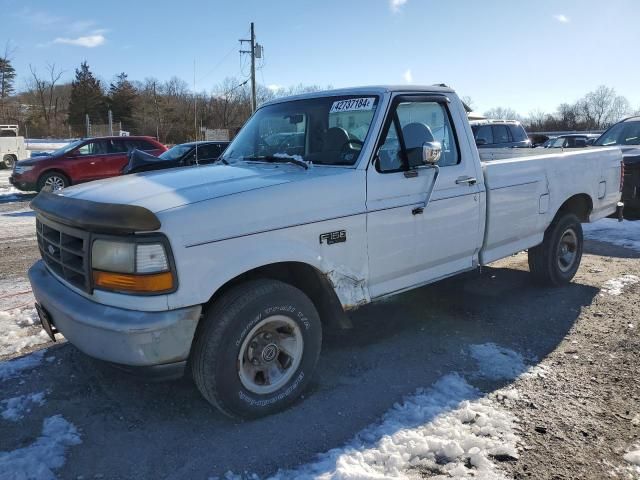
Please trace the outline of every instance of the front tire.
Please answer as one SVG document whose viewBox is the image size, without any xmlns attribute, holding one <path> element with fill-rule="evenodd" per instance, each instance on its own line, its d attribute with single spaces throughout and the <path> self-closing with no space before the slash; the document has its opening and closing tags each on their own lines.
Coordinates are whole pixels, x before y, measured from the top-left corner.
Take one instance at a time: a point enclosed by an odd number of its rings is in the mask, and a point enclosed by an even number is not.
<svg viewBox="0 0 640 480">
<path fill-rule="evenodd" d="M 56 171 L 48 172 L 40 177 L 37 183 L 37 190 L 40 191 L 44 189 L 49 191 L 53 191 L 58 190 L 65 188 L 70 185 L 69 179 L 63 174 Z"/>
<path fill-rule="evenodd" d="M 5 168 L 10 169 L 12 170 L 14 166 L 16 161 L 16 157 L 10 154 L 8 154 L 4 156 L 3 160 L 3 164 Z"/>
<path fill-rule="evenodd" d="M 583 232 L 579 218 L 575 214 L 567 213 L 556 218 L 547 229 L 545 233 L 543 243 L 528 250 L 528 260 L 530 271 L 539 283 L 555 286 L 566 284 L 572 280 L 579 268 L 583 251 Z"/>
<path fill-rule="evenodd" d="M 228 291 L 208 309 L 196 335 L 191 358 L 193 378 L 198 388 L 207 401 L 230 417 L 253 418 L 269 415 L 287 408 L 299 397 L 312 377 L 320 352 L 322 335 L 320 319 L 312 302 L 303 292 L 288 284 L 273 280 L 256 280 L 239 285 Z"/>
</svg>

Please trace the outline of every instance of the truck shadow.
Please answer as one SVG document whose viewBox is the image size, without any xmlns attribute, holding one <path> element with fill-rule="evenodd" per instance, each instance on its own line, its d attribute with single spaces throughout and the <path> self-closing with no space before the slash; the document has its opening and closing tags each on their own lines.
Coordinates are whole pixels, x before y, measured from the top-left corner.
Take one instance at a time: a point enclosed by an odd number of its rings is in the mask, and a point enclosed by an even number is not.
<svg viewBox="0 0 640 480">
<path fill-rule="evenodd" d="M 144 383 L 88 358 L 69 345 L 50 350 L 57 358 L 54 368 L 48 368 L 38 388 L 50 390 L 42 415 L 61 414 L 83 431 L 83 445 L 75 448 L 61 475 L 69 478 L 95 471 L 108 471 L 116 477 L 206 478 L 210 475 L 223 475 L 227 471 L 267 474 L 313 460 L 315 454 L 343 444 L 365 427 L 378 420 L 394 403 L 450 373 L 465 375 L 477 369 L 475 362 L 467 353 L 469 346 L 491 342 L 517 351 L 531 363 L 537 362 L 557 347 L 578 318 L 581 308 L 591 303 L 598 289 L 575 283 L 555 290 L 533 286 L 528 272 L 501 268 L 485 268 L 482 273 L 470 273 L 369 305 L 351 314 L 354 327 L 346 332 L 327 334 L 317 373 L 307 397 L 285 412 L 250 422 L 233 421 L 223 416 L 205 402 L 189 379 L 168 383 Z M 484 391 L 500 388 L 510 381 L 479 380 L 473 383 Z M 27 429 L 10 426 L 8 434 L 24 442 Z M 0 451 L 7 448 L 0 440 Z"/>
</svg>

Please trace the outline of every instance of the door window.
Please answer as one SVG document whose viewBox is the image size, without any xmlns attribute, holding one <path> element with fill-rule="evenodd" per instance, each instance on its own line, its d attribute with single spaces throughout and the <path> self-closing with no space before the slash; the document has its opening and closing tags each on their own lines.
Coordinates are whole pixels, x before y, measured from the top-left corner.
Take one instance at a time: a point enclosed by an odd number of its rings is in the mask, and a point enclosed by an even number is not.
<svg viewBox="0 0 640 480">
<path fill-rule="evenodd" d="M 379 171 L 388 173 L 422 165 L 422 147 L 424 143 L 436 141 L 442 145 L 442 154 L 438 165 L 442 167 L 459 164 L 459 153 L 458 148 L 448 112 L 444 105 L 435 101 L 400 102 L 397 106 L 383 144 L 378 151 L 378 160 L 377 167 Z"/>
<path fill-rule="evenodd" d="M 494 143 L 492 130 L 490 125 L 483 125 L 481 126 L 475 127 L 477 132 L 475 137 L 477 145 L 488 145 Z"/>
<path fill-rule="evenodd" d="M 100 155 L 108 153 L 107 143 L 103 140 L 96 140 L 87 143 L 76 150 L 77 154 L 82 156 L 95 155 Z"/>
<path fill-rule="evenodd" d="M 516 124 L 514 125 L 509 125 L 509 127 L 513 141 L 518 142 L 522 142 L 528 140 L 528 137 L 522 125 Z"/>
<path fill-rule="evenodd" d="M 493 128 L 493 133 L 494 143 L 508 143 L 511 141 L 507 127 L 504 125 L 493 125 L 492 130 Z"/>
</svg>

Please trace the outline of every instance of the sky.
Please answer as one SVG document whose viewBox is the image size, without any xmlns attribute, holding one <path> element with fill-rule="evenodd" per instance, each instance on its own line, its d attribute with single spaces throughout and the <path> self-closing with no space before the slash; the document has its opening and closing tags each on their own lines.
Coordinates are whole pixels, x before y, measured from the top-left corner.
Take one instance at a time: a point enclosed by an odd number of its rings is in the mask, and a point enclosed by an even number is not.
<svg viewBox="0 0 640 480">
<path fill-rule="evenodd" d="M 248 38 L 250 21 L 255 22 L 257 42 L 264 46 L 264 58 L 258 61 L 257 82 L 275 88 L 301 84 L 340 87 L 377 84 L 422 84 L 446 83 L 473 100 L 475 110 L 482 112 L 497 106 L 512 108 L 524 116 L 535 109 L 552 113 L 561 102 L 573 102 L 604 83 L 628 98 L 634 109 L 640 109 L 639 0 L 539 0 L 533 1 L 499 0 L 271 0 L 176 0 L 98 2 L 75 0 L 42 1 L 0 0 L 0 53 L 8 42 L 20 90 L 27 84 L 30 64 L 42 74 L 51 62 L 64 71 L 63 79 L 71 80 L 78 65 L 85 59 L 94 73 L 108 84 L 118 72 L 126 72 L 132 81 L 152 77 L 164 80 L 177 75 L 200 91 L 210 91 L 226 77 L 247 78 L 249 71 L 247 55 L 241 60 L 239 38 Z"/>
</svg>

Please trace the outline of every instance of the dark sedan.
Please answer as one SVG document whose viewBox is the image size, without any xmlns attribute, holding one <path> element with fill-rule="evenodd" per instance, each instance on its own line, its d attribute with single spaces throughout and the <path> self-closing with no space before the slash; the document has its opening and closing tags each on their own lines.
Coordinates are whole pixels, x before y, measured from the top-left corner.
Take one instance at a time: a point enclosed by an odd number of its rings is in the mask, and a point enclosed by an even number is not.
<svg viewBox="0 0 640 480">
<path fill-rule="evenodd" d="M 176 145 L 157 157 L 138 150 L 132 151 L 129 156 L 129 161 L 123 170 L 123 174 L 136 173 L 154 170 L 194 165 L 199 164 L 209 164 L 215 162 L 225 150 L 229 143 L 225 141 L 200 141 L 181 144 Z"/>
</svg>

